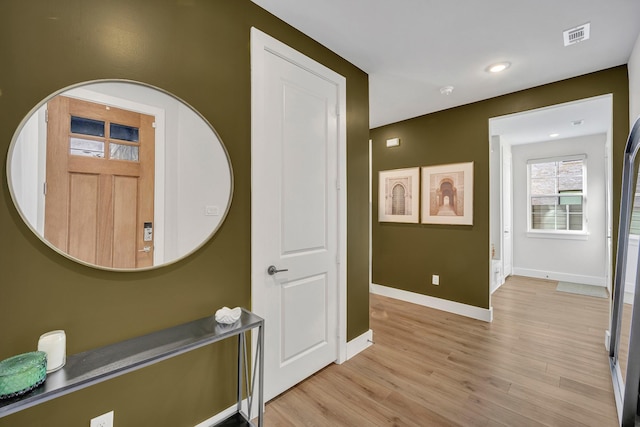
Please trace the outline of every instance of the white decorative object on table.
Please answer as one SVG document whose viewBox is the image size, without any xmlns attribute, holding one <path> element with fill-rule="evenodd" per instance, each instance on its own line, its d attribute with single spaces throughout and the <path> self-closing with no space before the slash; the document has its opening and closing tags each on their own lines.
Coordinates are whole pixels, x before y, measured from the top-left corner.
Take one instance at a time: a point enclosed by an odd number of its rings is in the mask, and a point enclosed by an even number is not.
<svg viewBox="0 0 640 427">
<path fill-rule="evenodd" d="M 56 330 L 54 331 L 48 332 L 40 336 L 38 343 L 38 351 L 44 351 L 47 355 L 47 374 L 56 371 L 64 366 L 66 361 L 66 335 L 64 330 Z"/>
<path fill-rule="evenodd" d="M 224 307 L 216 311 L 215 316 L 216 321 L 220 323 L 227 324 L 231 324 L 236 322 L 240 318 L 242 311 L 240 307 L 236 307 L 232 309 Z"/>
</svg>

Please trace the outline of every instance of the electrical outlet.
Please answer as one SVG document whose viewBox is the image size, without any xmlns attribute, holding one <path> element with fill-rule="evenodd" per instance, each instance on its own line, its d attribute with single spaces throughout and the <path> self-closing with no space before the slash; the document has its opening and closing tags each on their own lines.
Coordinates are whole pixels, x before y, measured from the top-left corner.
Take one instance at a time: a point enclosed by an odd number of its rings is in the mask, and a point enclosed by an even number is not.
<svg viewBox="0 0 640 427">
<path fill-rule="evenodd" d="M 101 415 L 92 419 L 91 418 L 90 427 L 113 427 L 114 414 L 113 410 L 109 412 Z"/>
<path fill-rule="evenodd" d="M 439 285 L 439 275 L 432 275 L 432 284 L 435 285 Z"/>
</svg>

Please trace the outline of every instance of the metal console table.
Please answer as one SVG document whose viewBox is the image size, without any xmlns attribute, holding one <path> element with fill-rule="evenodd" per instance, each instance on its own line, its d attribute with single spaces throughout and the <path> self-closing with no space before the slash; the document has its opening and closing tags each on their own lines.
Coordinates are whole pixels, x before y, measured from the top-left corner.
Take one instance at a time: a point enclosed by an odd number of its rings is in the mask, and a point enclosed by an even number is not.
<svg viewBox="0 0 640 427">
<path fill-rule="evenodd" d="M 0 401 L 0 418 L 121 375 L 222 340 L 233 337 L 238 337 L 238 357 L 237 412 L 215 425 L 220 426 L 253 426 L 251 414 L 257 392 L 257 427 L 263 427 L 263 414 L 264 320 L 243 308 L 240 320 L 231 325 L 220 324 L 211 316 L 149 334 L 96 349 L 68 356 L 65 366 L 60 370 L 48 375 L 43 385 L 20 397 Z M 258 329 L 256 352 L 254 356 L 253 369 L 249 372 L 246 332 Z M 243 389 L 247 395 L 247 411 L 242 411 Z"/>
</svg>

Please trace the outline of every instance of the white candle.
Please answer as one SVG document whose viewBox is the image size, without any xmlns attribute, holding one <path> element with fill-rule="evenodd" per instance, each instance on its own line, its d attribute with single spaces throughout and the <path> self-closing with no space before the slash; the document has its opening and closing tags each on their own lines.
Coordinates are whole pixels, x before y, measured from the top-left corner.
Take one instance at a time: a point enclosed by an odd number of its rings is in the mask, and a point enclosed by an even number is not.
<svg viewBox="0 0 640 427">
<path fill-rule="evenodd" d="M 42 351 L 47 353 L 47 373 L 53 372 L 63 367 L 66 361 L 66 333 L 62 330 L 57 330 L 55 331 L 48 332 L 40 336 L 38 343 L 38 351 Z"/>
</svg>

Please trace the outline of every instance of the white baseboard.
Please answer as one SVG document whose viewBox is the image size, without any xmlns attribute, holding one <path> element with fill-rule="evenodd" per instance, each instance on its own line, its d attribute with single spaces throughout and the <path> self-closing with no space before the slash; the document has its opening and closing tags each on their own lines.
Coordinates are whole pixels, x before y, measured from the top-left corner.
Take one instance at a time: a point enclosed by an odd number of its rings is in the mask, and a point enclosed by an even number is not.
<svg viewBox="0 0 640 427">
<path fill-rule="evenodd" d="M 220 412 L 212 417 L 208 419 L 203 421 L 194 427 L 209 427 L 214 425 L 222 421 L 233 414 L 237 412 L 237 404 L 235 404 Z M 246 398 L 242 403 L 242 407 L 246 415 L 246 409 L 248 404 Z"/>
<path fill-rule="evenodd" d="M 504 279 L 502 277 L 501 280 L 496 284 L 497 283 L 492 283 L 490 291 L 491 296 L 495 291 L 496 291 L 503 285 L 506 283 Z"/>
<path fill-rule="evenodd" d="M 603 277 L 582 275 L 558 272 L 551 272 L 544 270 L 539 270 L 517 267 L 514 266 L 512 274 L 521 276 L 554 280 L 598 286 L 606 287 L 606 279 Z"/>
<path fill-rule="evenodd" d="M 625 304 L 633 304 L 635 299 L 635 293 L 633 292 L 629 292 L 625 291 L 624 294 L 623 300 Z"/>
<path fill-rule="evenodd" d="M 373 344 L 373 331 L 370 329 L 364 333 L 356 338 L 352 340 L 347 343 L 347 361 L 353 357 Z"/>
<path fill-rule="evenodd" d="M 397 299 L 416 304 L 471 318 L 488 322 L 492 322 L 493 318 L 493 308 L 487 309 L 456 302 L 398 289 L 371 283 L 370 290 L 372 293 Z"/>
</svg>

